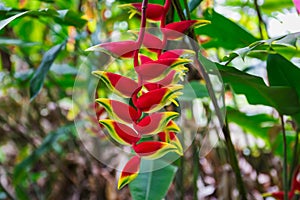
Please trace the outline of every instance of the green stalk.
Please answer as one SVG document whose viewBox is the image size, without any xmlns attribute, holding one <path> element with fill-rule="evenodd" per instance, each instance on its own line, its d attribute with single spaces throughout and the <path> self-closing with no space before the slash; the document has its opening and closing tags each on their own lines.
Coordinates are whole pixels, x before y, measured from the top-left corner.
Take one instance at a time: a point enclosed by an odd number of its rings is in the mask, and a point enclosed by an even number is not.
<svg viewBox="0 0 300 200">
<path fill-rule="evenodd" d="M 293 175 L 293 173 L 298 163 L 299 153 L 299 135 L 300 131 L 297 130 L 296 133 L 295 143 L 293 153 L 293 159 L 291 165 L 289 179 L 289 186 L 291 186 Z"/>
<path fill-rule="evenodd" d="M 225 143 L 229 154 L 230 162 L 232 168 L 235 174 L 237 186 L 240 195 L 240 199 L 243 200 L 247 200 L 246 190 L 245 189 L 242 177 L 238 163 L 238 159 L 237 159 L 235 150 L 231 139 L 230 132 L 228 126 L 227 117 L 225 120 L 225 124 L 222 129 L 225 139 Z"/>
<path fill-rule="evenodd" d="M 199 172 L 199 151 L 198 142 L 197 138 L 195 138 L 192 144 L 193 154 L 193 198 L 196 199 L 198 198 L 197 192 L 198 194 L 198 188 L 197 183 Z"/>
<path fill-rule="evenodd" d="M 288 200 L 288 193 L 289 189 L 288 182 L 287 163 L 287 146 L 286 137 L 285 126 L 284 122 L 283 115 L 280 115 L 282 129 L 283 139 L 283 147 L 284 145 L 283 154 L 283 178 L 284 194 L 284 200 Z"/>
</svg>

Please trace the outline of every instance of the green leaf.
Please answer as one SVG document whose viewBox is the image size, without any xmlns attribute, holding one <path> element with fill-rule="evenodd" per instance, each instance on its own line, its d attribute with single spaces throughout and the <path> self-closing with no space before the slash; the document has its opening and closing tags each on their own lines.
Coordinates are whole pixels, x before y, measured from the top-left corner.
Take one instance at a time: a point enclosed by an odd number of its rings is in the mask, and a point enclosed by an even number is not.
<svg viewBox="0 0 300 200">
<path fill-rule="evenodd" d="M 71 26 L 75 26 L 79 28 L 82 28 L 87 22 L 87 20 L 81 18 L 81 14 L 75 12 L 71 10 L 61 10 L 57 11 L 60 17 L 54 18 L 58 23 L 67 25 Z"/>
<path fill-rule="evenodd" d="M 172 165 L 168 165 L 162 168 L 158 169 L 157 168 L 160 166 L 162 161 L 158 160 L 146 160 L 142 159 L 140 172 L 136 179 L 129 184 L 130 191 L 132 196 L 133 200 L 160 200 L 164 198 L 168 190 L 177 171 L 177 167 Z M 157 170 L 153 171 L 155 169 Z"/>
<path fill-rule="evenodd" d="M 288 86 L 292 88 L 297 92 L 298 96 L 298 101 L 300 104 L 300 69 L 291 62 L 279 54 L 271 54 L 268 56 L 267 65 L 267 69 L 268 79 L 271 86 Z M 300 129 L 299 124 L 300 126 L 300 112 L 296 113 L 295 112 L 292 116 L 293 118 L 296 122 L 298 126 L 297 128 Z"/>
<path fill-rule="evenodd" d="M 40 146 L 35 150 L 25 159 L 14 168 L 13 177 L 13 182 L 14 186 L 15 186 L 22 182 L 26 177 L 28 172 L 33 165 L 46 153 L 52 149 L 52 145 L 63 138 L 67 135 L 68 135 L 72 132 L 74 132 L 74 125 L 72 124 L 73 125 L 64 126 L 53 132 L 49 133 Z"/>
<path fill-rule="evenodd" d="M 274 139 L 274 140 L 271 145 L 272 145 L 272 149 L 275 155 L 280 156 L 282 159 L 283 155 L 282 153 L 284 148 L 283 142 L 283 139 L 282 132 L 280 132 Z M 295 142 L 295 132 L 293 131 L 286 131 L 286 138 L 287 146 L 292 150 Z M 290 162 L 293 158 L 293 151 L 289 151 L 287 153 L 287 157 Z"/>
<path fill-rule="evenodd" d="M 15 15 L 6 19 L 0 21 L 0 30 L 1 30 L 8 24 L 12 21 L 21 16 L 29 12 L 27 11 L 23 12 L 22 12 Z"/>
<path fill-rule="evenodd" d="M 294 88 L 297 92 L 299 98 L 300 96 L 300 69 L 291 62 L 279 54 L 271 54 L 268 56 L 267 65 L 267 69 L 268 79 L 271 86 L 288 86 Z"/>
<path fill-rule="evenodd" d="M 200 98 L 209 97 L 209 95 L 206 86 L 199 81 L 192 81 L 184 85 L 184 87 L 182 91 L 184 93 L 178 98 L 182 101 L 191 101 L 196 98 Z"/>
<path fill-rule="evenodd" d="M 204 65 L 216 65 L 218 69 L 222 76 L 224 83 L 230 84 L 235 93 L 245 95 L 249 103 L 255 105 L 260 104 L 274 107 L 276 109 L 282 114 L 286 114 L 289 115 L 294 114 L 300 111 L 300 106 L 298 98 L 296 91 L 292 88 L 287 86 L 272 86 L 268 87 L 264 82 L 262 78 L 257 76 L 251 75 L 241 71 L 233 67 L 224 66 L 213 62 L 203 57 L 203 61 Z"/>
<path fill-rule="evenodd" d="M 43 85 L 44 81 L 45 78 L 50 68 L 58 54 L 65 45 L 65 42 L 61 44 L 59 44 L 53 47 L 44 54 L 42 61 L 40 65 L 33 76 L 33 77 L 30 81 L 30 99 L 33 100 L 37 95 L 40 91 Z"/>
<path fill-rule="evenodd" d="M 269 134 L 270 129 L 277 123 L 277 120 L 270 116 L 266 114 L 247 115 L 246 113 L 243 113 L 238 110 L 235 109 L 230 107 L 227 107 L 227 112 L 226 112 L 228 119 L 229 122 L 232 122 L 240 126 L 246 132 L 251 134 L 256 137 L 263 139 L 267 145 L 270 145 Z"/>
<path fill-rule="evenodd" d="M 253 35 L 237 24 L 222 15 L 211 9 L 209 9 L 204 12 L 204 17 L 212 23 L 198 28 L 194 31 L 199 35 L 206 35 L 210 37 L 210 41 L 202 44 L 203 48 L 222 47 L 230 50 L 243 47 L 248 45 L 258 40 Z"/>
</svg>

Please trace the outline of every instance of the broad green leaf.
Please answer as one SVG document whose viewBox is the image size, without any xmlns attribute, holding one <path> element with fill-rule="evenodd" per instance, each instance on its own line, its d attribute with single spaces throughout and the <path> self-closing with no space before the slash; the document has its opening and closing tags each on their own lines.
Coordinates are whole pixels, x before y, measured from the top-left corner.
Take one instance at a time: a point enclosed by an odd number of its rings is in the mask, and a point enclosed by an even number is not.
<svg viewBox="0 0 300 200">
<path fill-rule="evenodd" d="M 201 62 L 205 62 L 205 65 L 211 65 L 215 64 L 222 76 L 224 83 L 230 84 L 233 89 L 235 93 L 245 95 L 249 103 L 255 105 L 260 104 L 274 107 L 276 109 L 282 114 L 286 114 L 289 115 L 294 114 L 300 111 L 300 106 L 298 97 L 296 92 L 293 88 L 286 86 L 267 86 L 264 82 L 262 78 L 257 76 L 251 75 L 241 71 L 233 67 L 224 66 L 213 62 L 205 58 L 202 59 L 205 59 Z"/>
<path fill-rule="evenodd" d="M 266 114 L 247 115 L 246 113 L 243 113 L 238 110 L 235 109 L 230 107 L 227 107 L 227 112 L 226 110 L 227 117 L 229 122 L 232 122 L 240 126 L 246 132 L 251 134 L 256 137 L 263 139 L 267 145 L 270 145 L 269 134 L 270 129 L 279 121 L 270 116 Z"/>
<path fill-rule="evenodd" d="M 192 81 L 184 85 L 184 87 L 182 91 L 184 93 L 178 98 L 182 101 L 191 101 L 196 98 L 200 98 L 209 97 L 206 86 L 199 81 Z"/>
<path fill-rule="evenodd" d="M 300 102 L 300 69 L 291 62 L 279 54 L 270 54 L 268 57 L 267 63 L 267 67 L 268 79 L 271 86 L 288 86 L 292 88 L 297 92 L 298 96 L 298 102 Z M 294 113 L 293 117 L 296 121 L 297 124 L 300 124 L 299 111 L 298 113 Z"/>
<path fill-rule="evenodd" d="M 153 171 L 153 169 L 157 169 L 162 161 L 156 160 L 146 160 L 142 159 L 140 172 L 136 179 L 132 181 L 129 185 L 131 195 L 134 200 L 160 200 L 164 198 L 169 188 L 176 173 L 177 169 L 178 168 L 170 164 L 157 170 Z"/>
<path fill-rule="evenodd" d="M 33 100 L 37 95 L 40 91 L 43 85 L 44 81 L 45 78 L 50 68 L 58 54 L 65 45 L 65 42 L 61 44 L 59 44 L 53 47 L 44 54 L 42 61 L 40 65 L 36 71 L 33 77 L 30 81 L 30 99 Z"/>
<path fill-rule="evenodd" d="M 211 9 L 207 9 L 204 14 L 205 19 L 211 21 L 211 24 L 197 28 L 195 31 L 197 35 L 205 35 L 211 38 L 208 42 L 202 44 L 203 48 L 222 47 L 230 50 L 243 47 L 249 45 L 258 40 L 253 35 L 237 24 L 222 15 Z"/>
<path fill-rule="evenodd" d="M 0 30 L 2 29 L 8 24 L 12 21 L 21 16 L 26 14 L 27 13 L 29 12 L 27 11 L 23 12 L 22 12 L 8 18 L 0 21 Z"/>
<path fill-rule="evenodd" d="M 271 86 L 288 86 L 294 88 L 297 92 L 297 93 L 300 98 L 300 69 L 291 62 L 279 54 L 271 54 L 268 56 L 267 65 L 267 69 L 268 79 Z"/>
<path fill-rule="evenodd" d="M 13 182 L 14 186 L 18 185 L 27 175 L 28 172 L 33 165 L 46 153 L 51 150 L 53 145 L 58 141 L 62 139 L 71 133 L 74 132 L 74 125 L 68 125 L 63 127 L 62 127 L 55 131 L 48 134 L 40 146 L 35 150 L 31 153 L 31 155 L 26 158 L 14 168 L 13 177 Z"/>
</svg>

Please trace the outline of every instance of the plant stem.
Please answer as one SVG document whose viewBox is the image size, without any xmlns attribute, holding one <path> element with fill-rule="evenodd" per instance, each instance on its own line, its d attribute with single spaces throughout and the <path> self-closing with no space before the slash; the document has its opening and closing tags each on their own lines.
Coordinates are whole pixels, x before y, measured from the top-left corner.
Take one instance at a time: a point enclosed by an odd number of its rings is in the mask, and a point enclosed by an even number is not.
<svg viewBox="0 0 300 200">
<path fill-rule="evenodd" d="M 265 39 L 268 38 L 266 25 L 262 17 L 262 15 L 258 4 L 258 0 L 254 0 L 254 4 L 256 12 L 258 17 L 259 23 L 258 25 L 261 39 Z M 266 38 L 265 36 L 266 33 Z"/>
<path fill-rule="evenodd" d="M 222 129 L 225 139 L 226 146 L 229 154 L 230 162 L 232 168 L 235 174 L 237 186 L 240 195 L 240 199 L 245 200 L 247 200 L 246 190 L 245 189 L 243 181 L 238 163 L 238 160 L 235 154 L 235 150 L 231 139 L 230 132 L 228 126 L 227 117 L 225 120 L 225 123 Z"/>
<path fill-rule="evenodd" d="M 198 198 L 198 194 L 197 196 L 198 191 L 198 187 L 197 183 L 199 172 L 199 151 L 197 135 L 196 136 L 192 144 L 193 152 L 193 198 L 196 199 Z"/>
<path fill-rule="evenodd" d="M 137 48 L 134 53 L 134 67 L 137 67 L 139 65 L 138 58 L 139 51 L 143 42 L 145 32 L 146 22 L 146 13 L 148 2 L 148 0 L 143 0 L 142 5 L 141 19 L 141 23 L 140 30 L 137 42 Z"/>
<path fill-rule="evenodd" d="M 283 147 L 284 145 L 283 154 L 283 179 L 284 195 L 284 200 L 288 200 L 288 193 L 289 189 L 288 185 L 288 181 L 287 164 L 287 146 L 286 137 L 285 126 L 284 122 L 283 115 L 280 115 L 282 129 L 283 139 Z"/>
<path fill-rule="evenodd" d="M 293 175 L 293 173 L 297 165 L 298 161 L 298 157 L 299 157 L 298 153 L 299 145 L 299 135 L 300 131 L 297 130 L 296 133 L 295 142 L 293 154 L 293 158 L 290 169 L 290 174 L 289 179 L 290 177 L 289 182 L 289 186 L 291 186 Z"/>
</svg>

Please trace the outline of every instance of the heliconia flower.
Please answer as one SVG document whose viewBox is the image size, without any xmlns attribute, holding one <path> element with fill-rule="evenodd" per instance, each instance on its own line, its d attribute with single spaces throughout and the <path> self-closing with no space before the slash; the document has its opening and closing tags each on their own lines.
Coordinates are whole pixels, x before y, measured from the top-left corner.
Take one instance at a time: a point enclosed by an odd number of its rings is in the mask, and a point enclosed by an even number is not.
<svg viewBox="0 0 300 200">
<path fill-rule="evenodd" d="M 116 42 L 112 42 L 102 43 L 91 47 L 85 50 L 88 51 L 98 51 L 103 52 L 107 54 L 116 58 L 121 58 L 119 57 L 125 58 L 129 58 L 133 57 L 134 51 L 139 48 L 138 47 L 137 43 L 134 41 L 120 41 Z"/>
<path fill-rule="evenodd" d="M 110 72 L 98 71 L 91 72 L 101 79 L 107 86 L 107 87 L 115 93 L 122 97 L 127 98 L 131 97 L 134 91 L 138 88 L 138 84 L 133 80 L 124 76 L 118 75 L 120 74 L 115 74 Z"/>
<path fill-rule="evenodd" d="M 109 114 L 110 118 L 122 123 L 133 123 L 131 122 L 136 121 L 140 118 L 141 114 L 136 109 L 129 105 L 122 102 L 116 100 L 112 100 L 105 98 L 100 98 L 96 99 L 96 103 L 97 102 L 103 106 L 107 112 Z"/>
<path fill-rule="evenodd" d="M 185 32 L 192 28 L 198 27 L 202 25 L 205 25 L 210 23 L 210 21 L 206 20 L 184 20 L 186 21 L 175 22 L 168 24 L 164 27 L 166 28 L 162 30 L 165 35 L 168 39 L 173 39 L 171 40 L 177 39 L 182 37 Z"/>
<path fill-rule="evenodd" d="M 179 114 L 176 112 L 159 112 L 152 114 L 145 117 L 140 121 L 136 124 L 133 125 L 135 130 L 140 134 L 143 135 L 151 135 L 156 134 L 160 132 L 165 129 L 165 128 L 172 119 L 176 118 Z"/>
<path fill-rule="evenodd" d="M 183 149 L 180 141 L 174 132 L 165 131 L 163 132 L 158 133 L 158 135 L 162 142 L 166 142 L 172 144 L 177 147 L 178 151 L 182 154 L 183 154 Z"/>
<path fill-rule="evenodd" d="M 171 70 L 181 71 L 185 71 L 189 70 L 182 64 L 190 63 L 192 61 L 188 59 L 175 58 L 171 58 L 169 59 L 160 59 L 155 61 L 151 61 L 138 66 L 135 69 L 136 71 L 142 79 L 143 81 L 152 82 L 156 82 L 164 78 Z"/>
<path fill-rule="evenodd" d="M 158 89 L 152 90 L 142 95 L 135 100 L 133 102 L 137 108 L 146 113 L 150 113 L 158 111 L 166 105 L 172 102 L 176 105 L 178 106 L 177 102 L 175 100 L 178 96 L 182 94 L 182 93 L 178 91 L 180 90 L 184 87 L 181 85 L 172 85 L 172 86 L 160 88 Z"/>
<path fill-rule="evenodd" d="M 110 119 L 103 119 L 98 121 L 107 129 L 107 130 L 110 136 L 117 142 L 123 145 L 132 145 L 139 141 L 141 136 L 139 135 L 141 134 L 134 132 L 136 131 L 126 125 L 115 121 Z"/>
<path fill-rule="evenodd" d="M 174 152 L 179 153 L 176 146 L 173 145 L 165 142 L 155 141 L 147 141 L 134 145 L 133 146 L 134 151 L 140 156 L 146 159 L 147 159 L 151 160 L 160 158 L 170 152 Z"/>
<path fill-rule="evenodd" d="M 147 6 L 146 17 L 148 20 L 155 21 L 160 21 L 165 11 L 163 6 L 158 4 L 148 4 Z M 125 8 L 129 8 L 130 9 L 129 12 L 131 13 L 129 17 L 130 18 L 131 18 L 136 14 L 141 14 L 142 8 L 142 3 L 133 3 L 129 4 L 124 4 L 119 7 Z"/>
<path fill-rule="evenodd" d="M 186 49 L 172 49 L 174 50 L 169 50 L 164 52 L 160 55 L 158 59 L 176 58 L 184 57 L 185 58 L 190 58 L 194 56 L 195 54 L 196 53 L 192 50 Z"/>
<path fill-rule="evenodd" d="M 122 188 L 129 183 L 134 180 L 137 176 L 139 172 L 140 168 L 140 157 L 138 156 L 134 156 L 127 162 L 120 175 L 118 182 L 118 189 L 120 189 Z"/>
</svg>

